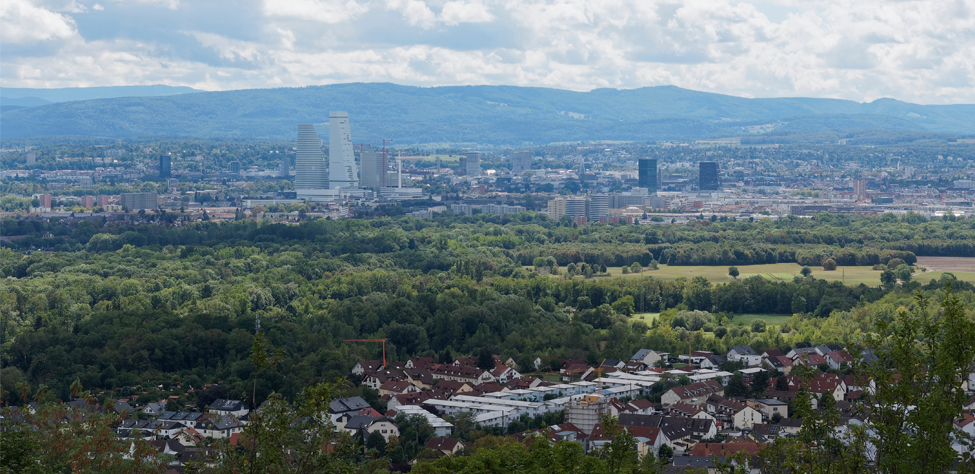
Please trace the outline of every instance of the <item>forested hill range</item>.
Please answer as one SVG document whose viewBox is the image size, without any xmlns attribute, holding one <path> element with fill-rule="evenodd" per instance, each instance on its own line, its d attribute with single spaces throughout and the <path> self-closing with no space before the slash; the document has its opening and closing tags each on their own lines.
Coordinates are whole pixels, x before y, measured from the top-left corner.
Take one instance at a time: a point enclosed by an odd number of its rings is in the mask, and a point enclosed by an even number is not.
<svg viewBox="0 0 975 474">
<path fill-rule="evenodd" d="M 399 144 L 450 144 L 517 145 L 598 140 L 651 141 L 736 136 L 773 132 L 877 130 L 975 134 L 975 105 L 917 105 L 886 98 L 867 103 L 830 99 L 794 98 L 751 99 L 693 91 L 671 86 L 652 87 L 628 90 L 598 89 L 587 92 L 508 86 L 415 87 L 384 83 L 355 83 L 299 88 L 260 89 L 184 94 L 161 97 L 126 97 L 56 103 L 7 111 L 0 115 L 0 135 L 4 138 L 63 135 L 119 138 L 157 136 L 228 138 L 236 137 L 294 139 L 298 122 L 324 124 L 329 110 L 349 111 L 354 136 L 392 138 Z"/>
</svg>

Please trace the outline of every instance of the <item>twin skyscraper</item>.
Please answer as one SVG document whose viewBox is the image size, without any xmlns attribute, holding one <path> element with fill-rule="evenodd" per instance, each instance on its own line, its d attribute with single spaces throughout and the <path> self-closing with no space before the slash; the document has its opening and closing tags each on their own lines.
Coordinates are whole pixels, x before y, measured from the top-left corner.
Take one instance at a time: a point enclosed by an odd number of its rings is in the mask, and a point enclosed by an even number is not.
<svg viewBox="0 0 975 474">
<path fill-rule="evenodd" d="M 312 124 L 299 124 L 297 131 L 297 148 L 295 182 L 295 188 L 298 194 L 309 197 L 335 195 L 343 189 L 350 191 L 358 189 L 359 183 L 348 116 L 348 112 L 329 112 L 329 156 L 327 162 L 321 148 L 322 144 Z"/>
</svg>

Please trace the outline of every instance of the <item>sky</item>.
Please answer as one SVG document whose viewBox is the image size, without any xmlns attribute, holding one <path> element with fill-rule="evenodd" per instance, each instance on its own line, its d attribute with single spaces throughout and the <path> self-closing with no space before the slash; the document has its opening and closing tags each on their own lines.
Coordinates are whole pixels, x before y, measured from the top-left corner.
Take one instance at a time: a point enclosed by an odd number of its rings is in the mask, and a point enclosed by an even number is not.
<svg viewBox="0 0 975 474">
<path fill-rule="evenodd" d="M 758 0 L 735 2 L 716 0 L 665 1 L 651 0 L 239 0 L 231 1 L 147 0 L 1 0 L 0 5 L 0 86 L 42 88 L 162 84 L 216 90 L 304 86 L 354 82 L 386 82 L 422 86 L 481 84 L 548 87 L 584 91 L 600 88 L 625 89 L 664 85 L 748 97 L 833 97 L 864 102 L 886 97 L 923 104 L 975 103 L 975 0 L 874 1 L 870 0 Z"/>
</svg>

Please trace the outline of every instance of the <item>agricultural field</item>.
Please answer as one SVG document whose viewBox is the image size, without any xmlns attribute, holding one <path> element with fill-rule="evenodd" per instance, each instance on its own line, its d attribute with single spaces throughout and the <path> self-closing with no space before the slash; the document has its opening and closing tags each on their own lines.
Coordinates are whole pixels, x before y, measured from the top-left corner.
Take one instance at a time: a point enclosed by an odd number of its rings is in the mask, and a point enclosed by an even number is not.
<svg viewBox="0 0 975 474">
<path fill-rule="evenodd" d="M 703 276 L 713 283 L 726 283 L 734 280 L 728 273 L 728 266 L 676 266 L 660 265 L 658 270 L 645 270 L 641 273 L 622 274 L 622 268 L 616 267 L 607 269 L 612 276 L 632 277 L 649 276 L 663 280 L 672 280 L 682 277 L 690 279 L 696 276 Z M 849 285 L 858 285 L 862 283 L 872 286 L 880 285 L 880 271 L 876 271 L 869 267 L 840 267 L 833 271 L 825 271 L 820 267 L 811 267 L 814 278 L 832 281 L 842 281 Z M 778 264 L 748 265 L 737 266 L 740 273 L 739 279 L 757 275 L 770 281 L 788 281 L 800 274 L 801 266 L 791 263 L 780 263 Z M 963 278 L 957 274 L 958 278 Z"/>
</svg>

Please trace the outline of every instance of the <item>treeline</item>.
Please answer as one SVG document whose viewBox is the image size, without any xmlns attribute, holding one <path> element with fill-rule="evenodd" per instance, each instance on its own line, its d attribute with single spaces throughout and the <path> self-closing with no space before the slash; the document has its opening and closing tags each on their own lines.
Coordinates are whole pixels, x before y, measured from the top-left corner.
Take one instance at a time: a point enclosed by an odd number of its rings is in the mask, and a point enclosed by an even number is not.
<svg viewBox="0 0 975 474">
<path fill-rule="evenodd" d="M 828 257 L 842 266 L 883 264 L 896 257 L 912 265 L 918 256 L 975 256 L 975 219 L 948 217 L 942 220 L 930 220 L 913 212 L 900 217 L 889 214 L 877 217 L 821 214 L 809 220 L 790 216 L 777 220 L 711 222 L 708 218 L 688 225 L 590 225 L 579 227 L 567 220 L 552 220 L 540 214 L 452 216 L 441 214 L 431 221 L 404 216 L 368 220 L 313 221 L 296 225 L 268 224 L 251 220 L 225 223 L 199 223 L 174 228 L 178 214 L 161 212 L 130 216 L 121 220 L 100 219 L 47 221 L 5 219 L 0 226 L 1 235 L 23 237 L 0 245 L 17 250 L 42 249 L 64 252 L 120 250 L 124 245 L 157 249 L 165 247 L 195 247 L 185 252 L 206 252 L 226 247 L 253 246 L 269 253 L 291 245 L 299 245 L 302 252 L 355 259 L 355 255 L 371 254 L 395 260 L 396 267 L 428 271 L 449 269 L 456 262 L 446 262 L 435 254 L 451 246 L 467 248 L 470 252 L 491 254 L 495 267 L 509 265 L 531 265 L 535 258 L 553 256 L 560 266 L 581 262 L 611 266 L 647 265 L 654 260 L 667 265 L 738 265 L 776 263 L 819 265 Z"/>
</svg>

